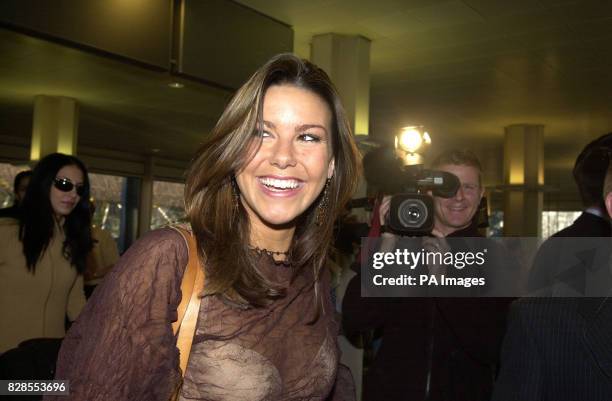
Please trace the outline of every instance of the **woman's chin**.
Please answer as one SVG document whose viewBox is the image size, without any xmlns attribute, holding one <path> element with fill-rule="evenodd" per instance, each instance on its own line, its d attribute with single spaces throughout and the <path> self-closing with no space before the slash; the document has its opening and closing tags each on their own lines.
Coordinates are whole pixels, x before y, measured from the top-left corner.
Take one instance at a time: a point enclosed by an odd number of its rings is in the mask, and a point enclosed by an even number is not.
<svg viewBox="0 0 612 401">
<path fill-rule="evenodd" d="M 295 218 L 291 219 L 292 218 L 272 218 L 268 219 L 263 219 L 264 224 L 271 228 L 280 229 L 285 229 L 294 226 L 295 220 Z"/>
<path fill-rule="evenodd" d="M 262 223 L 271 228 L 280 229 L 284 229 L 289 228 L 294 226 L 297 216 L 293 214 L 286 213 L 276 214 L 271 214 L 267 213 L 267 214 L 259 216 Z"/>
</svg>

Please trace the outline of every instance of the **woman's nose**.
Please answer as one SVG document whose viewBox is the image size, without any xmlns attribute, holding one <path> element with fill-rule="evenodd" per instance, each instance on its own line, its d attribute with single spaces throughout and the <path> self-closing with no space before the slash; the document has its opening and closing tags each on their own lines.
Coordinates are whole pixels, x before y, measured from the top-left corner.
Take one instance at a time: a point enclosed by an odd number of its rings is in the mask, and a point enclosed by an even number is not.
<svg viewBox="0 0 612 401">
<path fill-rule="evenodd" d="M 272 150 L 270 162 L 277 167 L 283 169 L 296 165 L 295 151 L 292 140 L 279 138 L 276 143 Z"/>
</svg>

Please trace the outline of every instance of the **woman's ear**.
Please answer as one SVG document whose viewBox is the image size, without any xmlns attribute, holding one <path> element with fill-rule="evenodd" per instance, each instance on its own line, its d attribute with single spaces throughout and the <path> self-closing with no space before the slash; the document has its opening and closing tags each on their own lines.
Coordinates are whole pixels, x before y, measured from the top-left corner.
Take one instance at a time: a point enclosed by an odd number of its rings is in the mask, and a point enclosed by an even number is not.
<svg viewBox="0 0 612 401">
<path fill-rule="evenodd" d="M 606 195 L 604 200 L 605 202 L 606 209 L 609 217 L 612 217 L 612 192 L 611 192 Z"/>
<path fill-rule="evenodd" d="M 327 178 L 330 179 L 332 178 L 334 172 L 335 166 L 335 160 L 336 159 L 332 158 L 329 163 L 328 167 L 328 171 Z"/>
</svg>

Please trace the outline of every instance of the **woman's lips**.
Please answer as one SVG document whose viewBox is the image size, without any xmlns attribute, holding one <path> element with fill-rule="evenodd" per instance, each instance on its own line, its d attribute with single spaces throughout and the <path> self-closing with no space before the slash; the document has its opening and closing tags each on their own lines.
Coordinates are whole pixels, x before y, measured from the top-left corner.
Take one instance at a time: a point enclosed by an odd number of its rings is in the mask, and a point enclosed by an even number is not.
<svg viewBox="0 0 612 401">
<path fill-rule="evenodd" d="M 303 188 L 304 182 L 293 177 L 263 176 L 257 177 L 258 185 L 266 195 L 274 197 L 290 197 L 296 195 Z"/>
</svg>

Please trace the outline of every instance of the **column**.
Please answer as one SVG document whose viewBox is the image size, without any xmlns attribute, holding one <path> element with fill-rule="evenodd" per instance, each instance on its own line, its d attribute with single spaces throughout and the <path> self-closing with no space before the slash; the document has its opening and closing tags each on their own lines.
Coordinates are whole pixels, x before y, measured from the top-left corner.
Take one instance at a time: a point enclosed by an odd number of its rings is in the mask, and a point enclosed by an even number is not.
<svg viewBox="0 0 612 401">
<path fill-rule="evenodd" d="M 328 33 L 313 37 L 311 47 L 311 61 L 326 71 L 339 92 L 350 124 L 354 134 L 367 136 L 369 132 L 369 105 L 370 83 L 369 71 L 370 57 L 370 40 L 361 36 L 356 36 Z M 342 362 L 351 369 L 357 389 L 358 399 L 361 399 L 362 376 L 363 366 L 363 351 L 353 345 L 342 335 L 339 339 L 339 345 L 342 351 Z M 343 269 L 342 284 L 336 289 L 339 306 L 347 284 L 354 274 L 347 266 L 341 266 Z M 353 197 L 357 198 L 366 197 L 366 189 L 365 180 L 362 180 L 361 185 Z M 367 217 L 365 211 L 360 214 L 356 213 L 361 221 L 366 221 Z"/>
<path fill-rule="evenodd" d="M 30 160 L 38 160 L 47 155 L 56 152 L 72 155 L 76 154 L 78 123 L 78 105 L 75 99 L 59 96 L 53 96 L 39 95 L 35 97 L 34 106 L 33 123 Z"/>
<path fill-rule="evenodd" d="M 518 124 L 505 127 L 504 158 L 504 181 L 506 189 L 504 195 L 504 236 L 541 236 L 541 218 L 543 207 L 544 163 L 543 145 L 544 141 L 544 126 L 532 124 Z"/>
<path fill-rule="evenodd" d="M 367 136 L 369 131 L 370 63 L 370 40 L 362 36 L 328 33 L 314 36 L 311 45 L 311 61 L 326 71 L 339 92 L 350 124 L 354 134 L 360 136 Z M 358 189 L 352 198 L 366 197 L 366 182 L 362 179 Z M 357 216 L 365 221 L 365 212 Z"/>
<path fill-rule="evenodd" d="M 370 65 L 370 41 L 364 37 L 329 33 L 314 36 L 311 45 L 311 61 L 326 71 L 336 86 L 342 99 L 351 127 L 356 135 L 368 135 L 369 127 Z"/>
</svg>

